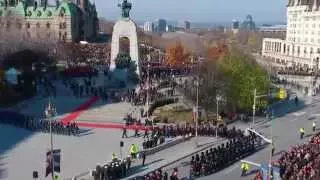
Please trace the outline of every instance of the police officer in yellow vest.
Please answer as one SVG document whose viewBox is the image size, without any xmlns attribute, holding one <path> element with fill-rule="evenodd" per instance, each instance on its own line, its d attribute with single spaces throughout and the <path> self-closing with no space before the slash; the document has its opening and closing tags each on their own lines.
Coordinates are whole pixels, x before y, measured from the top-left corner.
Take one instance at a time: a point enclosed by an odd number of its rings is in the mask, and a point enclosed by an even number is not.
<svg viewBox="0 0 320 180">
<path fill-rule="evenodd" d="M 249 164 L 245 162 L 242 162 L 241 165 L 241 169 L 242 171 L 241 176 L 245 176 L 247 172 L 249 169 Z"/>
<path fill-rule="evenodd" d="M 112 156 L 112 161 L 115 161 L 117 158 L 115 153 L 113 151 Z"/>
<path fill-rule="evenodd" d="M 138 151 L 138 149 L 137 145 L 133 144 L 130 146 L 130 152 L 132 159 L 136 159 Z"/>
<path fill-rule="evenodd" d="M 304 132 L 304 128 L 300 128 L 299 130 L 300 134 L 300 139 L 303 139 L 305 131 Z"/>
</svg>

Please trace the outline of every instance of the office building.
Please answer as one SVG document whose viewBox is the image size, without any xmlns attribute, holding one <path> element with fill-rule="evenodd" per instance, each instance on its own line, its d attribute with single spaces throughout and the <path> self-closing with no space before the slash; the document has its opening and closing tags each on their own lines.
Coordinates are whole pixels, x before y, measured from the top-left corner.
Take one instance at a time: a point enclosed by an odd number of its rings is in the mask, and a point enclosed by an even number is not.
<svg viewBox="0 0 320 180">
<path fill-rule="evenodd" d="M 159 33 L 163 32 L 166 32 L 167 24 L 166 20 L 162 19 L 158 19 L 156 22 L 156 28 L 155 28 L 157 32 L 161 32 Z"/>
<path fill-rule="evenodd" d="M 151 22 L 148 21 L 144 23 L 143 28 L 144 32 L 153 32 L 154 30 L 154 24 L 155 23 Z"/>
<path fill-rule="evenodd" d="M 319 67 L 320 43 L 320 12 L 319 6 L 320 0 L 300 1 L 302 0 L 289 0 L 287 7 L 287 16 L 286 37 L 284 40 L 279 38 L 264 38 L 263 41 L 262 54 L 264 57 L 268 57 L 270 61 L 279 63 L 285 66 L 289 66 L 310 68 Z"/>
</svg>

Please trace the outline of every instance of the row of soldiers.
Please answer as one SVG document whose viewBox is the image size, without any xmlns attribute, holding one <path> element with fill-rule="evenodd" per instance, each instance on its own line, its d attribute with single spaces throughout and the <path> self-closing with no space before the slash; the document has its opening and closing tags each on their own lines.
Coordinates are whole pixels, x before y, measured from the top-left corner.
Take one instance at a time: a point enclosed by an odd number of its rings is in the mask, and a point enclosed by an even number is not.
<svg viewBox="0 0 320 180">
<path fill-rule="evenodd" d="M 49 133 L 50 131 L 50 124 L 51 122 L 51 127 L 52 133 L 71 136 L 71 135 L 75 136 L 79 135 L 80 131 L 78 126 L 74 123 L 69 123 L 66 125 L 59 121 L 55 121 L 43 120 L 30 119 L 30 120 L 25 122 L 25 128 L 29 130 L 36 131 L 40 131 L 45 133 Z"/>
<path fill-rule="evenodd" d="M 152 136 L 156 135 L 160 137 L 163 136 L 167 138 L 181 136 L 185 136 L 190 135 L 194 136 L 196 134 L 196 130 L 197 130 L 198 136 L 218 136 L 226 138 L 233 138 L 238 136 L 242 134 L 241 130 L 238 130 L 234 127 L 230 129 L 228 129 L 226 125 L 221 125 L 218 127 L 208 124 L 204 124 L 200 125 L 196 128 L 197 127 L 193 124 L 188 124 L 182 125 L 176 124 L 178 125 L 168 125 L 160 126 L 152 128 L 145 128 L 144 137 L 148 136 L 149 134 L 150 129 L 151 131 L 151 136 Z M 139 127 L 137 127 L 135 131 L 139 131 Z"/>
<path fill-rule="evenodd" d="M 259 143 L 257 143 L 259 137 L 258 137 L 253 134 L 246 136 L 243 135 L 229 140 L 226 144 L 224 143 L 217 147 L 208 149 L 204 152 L 199 153 L 201 154 L 196 154 L 196 156 L 192 156 L 191 161 L 190 177 L 193 178 L 208 175 L 218 171 L 235 162 L 236 161 L 254 153 Z"/>
<path fill-rule="evenodd" d="M 95 170 L 92 173 L 93 178 L 94 176 L 94 180 L 114 180 L 126 177 L 128 169 L 127 168 L 127 164 L 126 160 L 121 160 L 115 159 L 110 163 L 108 164 L 103 166 L 97 165 Z"/>
<path fill-rule="evenodd" d="M 144 138 L 144 142 L 142 144 L 144 150 L 148 149 L 153 148 L 164 143 L 165 141 L 165 137 L 163 136 L 159 136 L 155 135 L 150 137 L 148 136 L 145 140 Z"/>
<path fill-rule="evenodd" d="M 26 116 L 19 114 L 11 112 L 7 112 L 8 116 L 10 118 L 0 118 L 0 123 L 3 124 L 7 124 L 33 131 L 40 131 L 45 133 L 49 133 L 50 131 L 50 124 L 51 122 L 52 133 L 64 135 L 78 135 L 80 132 L 78 126 L 74 123 L 68 123 L 67 125 L 63 125 L 60 121 L 52 121 L 50 122 L 49 120 L 37 119 L 30 116 Z M 2 113 L 5 116 L 3 117 L 7 116 L 2 112 Z"/>
</svg>

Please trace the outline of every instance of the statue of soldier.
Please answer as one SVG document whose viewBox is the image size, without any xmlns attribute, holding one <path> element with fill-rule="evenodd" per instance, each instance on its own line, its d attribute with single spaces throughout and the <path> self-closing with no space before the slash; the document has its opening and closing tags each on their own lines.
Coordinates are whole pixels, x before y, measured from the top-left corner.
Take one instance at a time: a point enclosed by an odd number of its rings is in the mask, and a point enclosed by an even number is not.
<svg viewBox="0 0 320 180">
<path fill-rule="evenodd" d="M 129 18 L 130 14 L 130 11 L 132 7 L 132 3 L 128 2 L 127 0 L 123 0 L 122 4 L 118 4 L 118 7 L 121 7 L 122 11 L 122 13 L 121 13 L 123 18 Z"/>
</svg>

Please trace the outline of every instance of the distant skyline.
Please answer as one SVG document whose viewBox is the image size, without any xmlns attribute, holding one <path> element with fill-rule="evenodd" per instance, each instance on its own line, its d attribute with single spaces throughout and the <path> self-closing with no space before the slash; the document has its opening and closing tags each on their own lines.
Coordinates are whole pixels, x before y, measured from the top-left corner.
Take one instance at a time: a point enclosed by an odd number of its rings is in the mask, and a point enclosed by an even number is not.
<svg viewBox="0 0 320 180">
<path fill-rule="evenodd" d="M 253 16 L 253 20 L 257 22 L 286 22 L 286 1 L 272 0 L 264 1 L 260 0 L 190 0 L 129 0 L 134 4 L 130 14 L 133 19 L 139 21 L 153 21 L 158 18 L 163 18 L 170 21 L 176 21 L 187 20 L 191 22 L 230 22 L 235 19 L 240 21 L 244 20 L 247 14 L 251 14 Z M 117 3 L 123 0 L 95 0 L 96 5 L 99 17 L 103 17 L 110 20 L 117 20 L 120 16 L 120 8 L 117 7 Z"/>
</svg>

